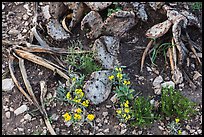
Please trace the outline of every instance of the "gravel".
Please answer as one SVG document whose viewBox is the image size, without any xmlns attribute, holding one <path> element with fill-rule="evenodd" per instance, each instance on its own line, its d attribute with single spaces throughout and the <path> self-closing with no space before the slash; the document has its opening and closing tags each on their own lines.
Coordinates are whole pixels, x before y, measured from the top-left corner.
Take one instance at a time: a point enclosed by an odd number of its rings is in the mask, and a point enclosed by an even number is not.
<svg viewBox="0 0 204 137">
<path fill-rule="evenodd" d="M 27 105 L 23 105 L 21 106 L 14 111 L 14 113 L 16 116 L 28 110 L 28 109 Z"/>
<path fill-rule="evenodd" d="M 2 90 L 5 91 L 11 91 L 13 89 L 14 85 L 13 80 L 8 78 L 7 79 L 3 79 L 2 82 Z"/>
</svg>

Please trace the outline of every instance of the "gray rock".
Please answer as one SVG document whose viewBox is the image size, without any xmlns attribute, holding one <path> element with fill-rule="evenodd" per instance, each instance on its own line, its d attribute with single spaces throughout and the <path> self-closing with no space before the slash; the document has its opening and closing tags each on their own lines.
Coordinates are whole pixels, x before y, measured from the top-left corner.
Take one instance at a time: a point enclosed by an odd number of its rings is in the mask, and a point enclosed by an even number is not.
<svg viewBox="0 0 204 137">
<path fill-rule="evenodd" d="M 8 110 L 5 114 L 7 119 L 8 118 L 9 120 L 10 116 L 10 112 Z"/>
<path fill-rule="evenodd" d="M 4 10 L 5 6 L 2 2 L 2 10 Z"/>
<path fill-rule="evenodd" d="M 108 133 L 109 132 L 109 128 L 108 128 L 104 130 L 104 133 Z"/>
<path fill-rule="evenodd" d="M 23 105 L 21 106 L 14 111 L 14 113 L 16 116 L 28 110 L 28 109 L 27 105 Z"/>
<path fill-rule="evenodd" d="M 122 135 L 128 130 L 126 129 L 122 129 L 120 133 Z"/>
<path fill-rule="evenodd" d="M 8 34 L 16 36 L 16 35 L 20 33 L 18 30 L 14 29 L 10 29 L 8 32 Z"/>
<path fill-rule="evenodd" d="M 111 69 L 115 67 L 113 66 L 119 65 L 119 62 L 117 58 L 117 54 L 119 53 L 119 39 L 115 37 L 107 36 L 101 36 L 99 39 L 95 40 L 93 48 L 93 51 L 97 52 L 96 53 L 95 59 L 99 61 L 103 66 L 103 67 L 107 69 Z"/>
<path fill-rule="evenodd" d="M 29 114 L 26 114 L 24 117 L 25 120 L 29 120 L 29 122 L 32 118 L 33 117 Z"/>
<path fill-rule="evenodd" d="M 153 82 L 153 85 L 154 87 L 158 85 L 161 85 L 159 84 L 163 82 L 163 78 L 160 76 L 159 76 L 155 78 Z"/>
<path fill-rule="evenodd" d="M 90 9 L 94 11 L 98 11 L 102 10 L 106 8 L 113 3 L 111 2 L 84 2 Z"/>
<path fill-rule="evenodd" d="M 161 93 L 161 88 L 156 88 L 155 90 L 154 88 L 154 92 L 156 95 L 160 95 Z"/>
<path fill-rule="evenodd" d="M 116 103 L 117 99 L 117 94 L 114 94 L 114 96 L 112 96 L 110 100 L 113 102 L 111 103 Z"/>
<path fill-rule="evenodd" d="M 108 114 L 108 112 L 103 112 L 102 114 L 105 118 Z"/>
<path fill-rule="evenodd" d="M 106 108 L 111 108 L 113 106 L 109 105 L 106 105 Z"/>
<path fill-rule="evenodd" d="M 186 125 L 186 129 L 190 131 L 191 129 L 192 128 L 188 125 Z"/>
<path fill-rule="evenodd" d="M 59 117 L 59 114 L 58 116 L 55 112 L 54 114 L 52 114 L 51 118 L 53 121 L 57 121 Z"/>
<path fill-rule="evenodd" d="M 11 91 L 13 89 L 14 85 L 13 80 L 11 79 L 6 78 L 8 79 L 3 79 L 2 82 L 2 90 L 5 91 Z"/>
<path fill-rule="evenodd" d="M 159 129 L 163 131 L 165 129 L 161 126 L 158 126 Z"/>
<path fill-rule="evenodd" d="M 87 81 L 83 87 L 84 93 L 85 91 L 85 96 L 90 100 L 91 100 L 92 103 L 97 104 L 101 103 L 107 99 L 111 91 L 112 84 L 111 84 L 109 79 L 108 78 L 109 74 L 110 76 L 110 71 L 106 70 L 102 70 L 104 71 L 97 71 L 92 73 L 88 81 Z"/>
<path fill-rule="evenodd" d="M 100 117 L 99 119 L 98 117 L 96 120 L 96 123 L 100 123 L 101 121 Z"/>
<path fill-rule="evenodd" d="M 138 131 L 138 135 L 141 135 L 143 131 Z"/>
<path fill-rule="evenodd" d="M 182 135 L 187 135 L 187 133 L 184 129 L 184 131 L 182 131 Z"/>
<path fill-rule="evenodd" d="M 172 86 L 174 89 L 175 87 L 175 83 L 172 81 L 168 81 L 161 84 L 162 87 L 166 87 L 170 88 Z"/>
<path fill-rule="evenodd" d="M 24 14 L 23 17 L 24 20 L 28 20 L 29 16 L 26 14 Z"/>
<path fill-rule="evenodd" d="M 23 132 L 25 130 L 22 128 L 16 128 L 21 132 Z"/>
<path fill-rule="evenodd" d="M 95 135 L 106 135 L 102 132 L 100 132 Z"/>
</svg>

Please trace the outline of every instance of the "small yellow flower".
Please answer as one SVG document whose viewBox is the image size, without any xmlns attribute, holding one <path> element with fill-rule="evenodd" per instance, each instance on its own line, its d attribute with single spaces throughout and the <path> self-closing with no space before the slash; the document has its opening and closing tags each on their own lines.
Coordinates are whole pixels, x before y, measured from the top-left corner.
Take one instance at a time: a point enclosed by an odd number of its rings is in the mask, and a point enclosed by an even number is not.
<svg viewBox="0 0 204 137">
<path fill-rule="evenodd" d="M 88 120 L 92 121 L 95 117 L 93 114 L 88 114 L 87 117 Z"/>
<path fill-rule="evenodd" d="M 81 108 L 77 108 L 76 111 L 77 113 L 81 113 L 82 112 Z"/>
<path fill-rule="evenodd" d="M 124 119 L 127 115 L 125 114 L 123 114 Z"/>
<path fill-rule="evenodd" d="M 66 112 L 63 116 L 66 122 L 70 120 L 71 120 L 71 115 L 70 114 Z"/>
<path fill-rule="evenodd" d="M 77 93 L 81 93 L 82 91 L 82 89 L 75 89 L 76 94 Z"/>
<path fill-rule="evenodd" d="M 113 81 L 111 80 L 115 78 L 114 77 L 112 74 L 110 77 L 109 75 L 109 80 Z"/>
<path fill-rule="evenodd" d="M 128 120 L 132 117 L 128 114 L 125 119 L 126 120 Z"/>
<path fill-rule="evenodd" d="M 76 78 L 74 77 L 73 76 L 72 81 L 76 81 Z"/>
<path fill-rule="evenodd" d="M 117 67 L 114 69 L 117 71 L 122 71 L 122 69 Z"/>
<path fill-rule="evenodd" d="M 176 123 L 179 123 L 180 119 L 178 118 L 175 119 Z"/>
<path fill-rule="evenodd" d="M 120 81 L 122 78 L 123 74 L 119 73 L 117 73 L 117 77 Z"/>
<path fill-rule="evenodd" d="M 69 91 L 66 95 L 66 98 L 70 100 L 72 99 L 70 92 Z"/>
<path fill-rule="evenodd" d="M 79 103 L 81 102 L 81 99 L 77 99 L 76 96 L 73 100 L 74 102 Z"/>
<path fill-rule="evenodd" d="M 82 105 L 86 107 L 88 107 L 89 101 L 90 100 L 86 100 L 82 102 Z"/>
<path fill-rule="evenodd" d="M 182 131 L 180 130 L 178 130 L 178 135 L 181 135 L 182 133 Z"/>
<path fill-rule="evenodd" d="M 129 113 L 130 111 L 130 109 L 128 108 L 126 108 L 124 109 L 125 113 Z"/>
<path fill-rule="evenodd" d="M 126 102 L 125 101 L 124 105 L 126 108 L 129 107 L 129 101 L 127 99 Z"/>
<path fill-rule="evenodd" d="M 125 85 L 129 85 L 130 83 L 130 81 L 124 80 L 123 84 Z"/>
<path fill-rule="evenodd" d="M 120 114 L 123 112 L 119 109 L 115 111 L 119 114 Z"/>
<path fill-rule="evenodd" d="M 76 113 L 74 115 L 74 119 L 76 120 L 80 120 L 82 118 L 81 115 L 80 115 Z"/>
</svg>

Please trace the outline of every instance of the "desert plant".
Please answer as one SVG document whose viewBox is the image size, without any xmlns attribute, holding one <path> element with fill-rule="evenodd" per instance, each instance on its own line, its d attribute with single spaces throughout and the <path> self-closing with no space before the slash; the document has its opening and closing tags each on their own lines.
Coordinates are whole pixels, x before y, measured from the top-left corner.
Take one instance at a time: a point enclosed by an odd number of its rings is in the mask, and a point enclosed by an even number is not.
<svg viewBox="0 0 204 137">
<path fill-rule="evenodd" d="M 179 122 L 181 120 L 177 118 L 176 117 L 175 121 L 170 121 L 172 122 L 168 123 L 167 128 L 170 132 L 171 135 L 181 135 L 181 126 Z"/>
<path fill-rule="evenodd" d="M 190 115 L 194 115 L 196 112 L 194 108 L 196 104 L 197 103 L 195 103 L 191 101 L 187 98 L 183 96 L 180 92 L 176 90 L 172 87 L 168 88 L 167 87 L 163 87 L 162 89 L 161 102 L 161 115 L 169 117 L 174 118 L 176 117 L 180 119 L 189 119 Z"/>
<path fill-rule="evenodd" d="M 133 107 L 133 114 L 134 120 L 131 121 L 131 125 L 133 126 L 138 125 L 136 126 L 140 126 L 142 127 L 148 125 L 152 123 L 156 117 L 157 116 L 153 113 L 153 109 L 154 109 L 152 104 L 150 103 L 149 99 L 143 98 L 145 97 L 139 96 L 141 97 L 138 97 L 134 99 L 132 107 Z"/>
</svg>

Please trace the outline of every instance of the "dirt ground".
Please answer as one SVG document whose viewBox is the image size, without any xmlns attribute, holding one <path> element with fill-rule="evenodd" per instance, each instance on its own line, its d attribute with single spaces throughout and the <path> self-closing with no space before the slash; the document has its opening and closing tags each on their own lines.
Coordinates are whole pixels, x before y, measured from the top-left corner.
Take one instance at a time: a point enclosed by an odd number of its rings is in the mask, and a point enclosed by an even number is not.
<svg viewBox="0 0 204 137">
<path fill-rule="evenodd" d="M 152 83 L 154 78 L 160 75 L 162 76 L 164 80 L 171 80 L 169 62 L 166 64 L 162 55 L 159 55 L 155 63 L 157 66 L 155 67 L 159 74 L 147 71 L 147 66 L 152 68 L 150 58 L 147 56 L 142 74 L 140 71 L 140 63 L 143 51 L 149 41 L 145 36 L 145 32 L 152 26 L 165 20 L 166 16 L 158 13 L 147 7 L 148 21 L 146 22 L 139 21 L 127 34 L 125 38 L 121 39 L 120 47 L 120 51 L 118 58 L 122 66 L 129 66 L 123 71 L 128 74 L 133 88 L 144 96 L 154 96 L 154 92 Z M 110 135 L 117 134 L 151 134 L 156 135 L 167 134 L 165 130 L 161 130 L 159 126 L 163 125 L 164 127 L 168 120 L 156 121 L 148 127 L 144 128 L 132 127 L 130 128 L 120 124 L 115 115 L 112 102 L 110 100 L 114 93 L 111 93 L 106 101 L 98 105 L 92 105 L 89 109 L 96 114 L 96 128 L 95 130 L 87 124 L 79 131 L 77 131 L 71 127 L 66 127 L 62 116 L 69 107 L 64 103 L 56 99 L 51 100 L 46 107 L 49 116 L 56 115 L 58 116 L 57 120 L 52 120 L 52 125 L 58 135 L 59 134 L 67 135 L 74 134 L 104 134 Z M 28 135 L 39 134 L 41 135 L 46 134 L 51 134 L 47 130 L 42 118 L 39 112 L 32 112 L 35 108 L 34 106 L 29 104 L 29 102 L 20 92 L 15 85 L 12 91 L 2 92 L 2 135 L 20 135 L 24 134 Z M 26 21 L 22 18 L 26 11 L 23 5 L 28 3 L 17 3 L 3 2 L 5 7 L 2 11 L 2 40 L 12 40 L 27 39 L 29 35 L 21 32 L 24 28 L 28 30 L 31 29 L 29 25 L 25 24 L 26 22 L 30 23 L 32 19 L 31 15 Z M 183 86 L 176 86 L 176 89 L 180 89 L 182 94 L 198 104 L 199 114 L 187 121 L 182 121 L 182 127 L 186 132 L 186 134 L 201 134 L 198 130 L 202 129 L 202 77 L 199 77 L 195 82 L 196 86 L 196 90 L 191 87 L 186 79 L 184 79 Z M 57 76 L 51 71 L 41 66 L 32 63 L 28 61 L 25 61 L 27 73 L 29 77 L 28 79 L 36 95 L 39 95 L 40 87 L 39 83 L 41 80 L 45 81 L 48 88 L 48 90 L 52 97 L 56 94 L 56 89 L 58 86 L 58 80 L 63 81 L 63 79 Z M 85 49 L 90 48 L 87 46 L 95 42 L 86 38 L 84 33 L 80 29 L 80 24 L 78 24 L 72 36 L 68 41 L 56 42 L 51 43 L 57 47 L 66 48 L 70 44 L 69 40 L 74 40 L 78 39 L 82 41 Z M 9 47 L 6 45 L 2 45 L 2 67 L 4 78 L 11 78 L 11 77 L 8 71 L 8 54 L 5 50 Z M 202 48 L 202 34 L 195 29 L 190 27 L 187 31 L 194 42 Z M 202 76 L 202 67 L 195 64 L 195 59 L 190 58 L 191 63 L 190 67 L 182 67 L 190 75 L 191 79 L 194 75 L 194 71 L 198 71 Z M 14 115 L 13 111 L 24 104 L 28 105 L 29 110 L 17 116 Z M 15 62 L 15 75 L 23 86 L 23 82 L 17 62 Z M 200 10 L 192 11 L 199 19 L 199 20 L 202 25 L 202 9 Z M 8 34 L 9 30 L 15 26 L 19 33 L 15 34 Z M 53 58 L 44 54 L 37 54 L 54 62 Z M 32 117 L 30 120 L 26 120 L 24 116 L 29 113 Z M 169 33 L 162 38 L 165 38 L 169 41 Z M 10 112 L 10 118 L 6 117 L 6 112 Z M 108 112 L 107 116 L 103 116 L 103 112 Z M 190 125 L 191 129 L 186 129 L 186 125 Z M 121 130 L 127 129 L 124 133 Z M 17 35 L 22 34 L 22 37 Z"/>
</svg>

